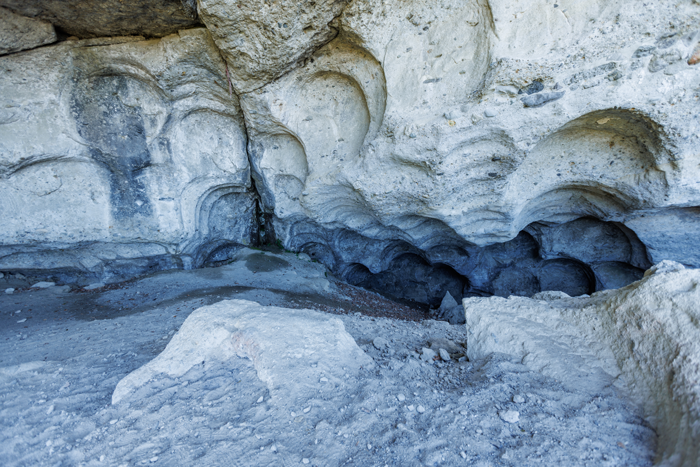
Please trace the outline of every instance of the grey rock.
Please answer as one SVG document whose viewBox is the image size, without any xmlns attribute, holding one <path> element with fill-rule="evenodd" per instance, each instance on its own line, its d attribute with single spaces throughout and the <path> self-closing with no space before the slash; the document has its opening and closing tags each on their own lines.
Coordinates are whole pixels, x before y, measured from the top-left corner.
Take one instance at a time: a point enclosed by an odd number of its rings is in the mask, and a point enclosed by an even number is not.
<svg viewBox="0 0 700 467">
<path fill-rule="evenodd" d="M 55 282 L 41 281 L 43 282 L 39 282 L 32 285 L 31 288 L 45 289 L 46 288 L 53 287 L 56 285 Z"/>
<path fill-rule="evenodd" d="M 424 362 L 428 362 L 428 363 L 432 362 L 437 355 L 437 354 L 434 350 L 427 348 L 423 348 L 421 352 L 421 356 L 420 357 Z"/>
<path fill-rule="evenodd" d="M 559 99 L 563 97 L 566 91 L 562 91 L 560 92 L 540 93 L 523 97 L 521 100 L 525 107 L 539 107 L 544 105 L 548 103 Z"/>
<path fill-rule="evenodd" d="M 378 337 L 373 340 L 373 345 L 376 349 L 381 350 L 383 350 L 387 348 L 389 344 L 388 340 L 382 337 Z"/>
<path fill-rule="evenodd" d="M 5 291 L 6 294 L 13 294 L 15 290 L 14 288 L 6 288 Z"/>
<path fill-rule="evenodd" d="M 106 36 L 117 36 L 140 35 L 152 37 L 160 37 L 199 25 L 193 0 L 67 0 L 55 1 L 33 0 L 0 0 L 0 6 L 5 7 L 18 14 L 53 24 L 58 26 L 70 35 L 84 38 Z"/>
<path fill-rule="evenodd" d="M 488 118 L 492 118 L 497 116 L 499 114 L 493 109 L 488 109 L 484 111 L 484 116 Z"/>
<path fill-rule="evenodd" d="M 105 287 L 105 283 L 101 282 L 96 282 L 98 283 L 93 283 L 88 285 L 88 286 L 83 287 L 83 290 L 93 290 Z"/>
<path fill-rule="evenodd" d="M 18 15 L 9 10 L 0 7 L 0 55 L 30 49 L 55 42 L 57 39 L 53 26 L 49 23 Z"/>
<path fill-rule="evenodd" d="M 441 359 L 446 362 L 449 361 L 451 361 L 450 354 L 448 351 L 442 348 L 440 348 L 438 353 Z"/>
</svg>

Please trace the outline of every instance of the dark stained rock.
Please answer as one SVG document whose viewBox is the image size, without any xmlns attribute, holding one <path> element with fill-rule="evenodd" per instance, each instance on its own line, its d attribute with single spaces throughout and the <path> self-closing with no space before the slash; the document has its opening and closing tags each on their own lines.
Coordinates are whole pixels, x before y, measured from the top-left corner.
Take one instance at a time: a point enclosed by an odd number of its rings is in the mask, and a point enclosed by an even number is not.
<svg viewBox="0 0 700 467">
<path fill-rule="evenodd" d="M 139 35 L 149 37 L 161 37 L 200 24 L 197 18 L 195 1 L 190 0 L 18 0 L 0 0 L 0 6 L 5 7 L 21 15 L 49 22 L 58 27 L 67 34 L 83 38 L 108 36 Z"/>
</svg>

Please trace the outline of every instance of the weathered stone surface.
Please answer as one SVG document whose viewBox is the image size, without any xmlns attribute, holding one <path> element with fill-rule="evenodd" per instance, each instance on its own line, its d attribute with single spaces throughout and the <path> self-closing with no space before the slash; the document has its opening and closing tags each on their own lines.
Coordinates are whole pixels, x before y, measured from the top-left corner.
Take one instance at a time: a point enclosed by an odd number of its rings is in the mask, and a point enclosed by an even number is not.
<svg viewBox="0 0 700 467">
<path fill-rule="evenodd" d="M 470 359 L 482 358 L 492 353 L 503 353 L 513 355 L 529 366 L 579 389 L 587 388 L 593 394 L 605 385 L 614 384 L 631 393 L 643 403 L 646 418 L 654 425 L 659 436 L 658 457 L 660 464 L 691 466 L 697 465 L 700 442 L 700 388 L 697 383 L 700 373 L 700 314 L 697 304 L 700 299 L 700 271 L 686 269 L 678 263 L 664 261 L 647 272 L 642 280 L 619 290 L 600 292 L 589 298 L 547 297 L 540 296 L 535 299 L 512 297 L 506 300 L 501 298 L 468 298 L 463 301 L 466 314 L 468 334 L 467 352 Z"/>
<path fill-rule="evenodd" d="M 203 21 L 211 32 L 224 57 L 230 65 L 230 72 L 233 85 L 238 92 L 247 92 L 257 89 L 282 75 L 296 65 L 299 61 L 309 57 L 316 49 L 333 38 L 338 31 L 329 24 L 340 13 L 349 0 L 329 0 L 290 2 L 271 2 L 263 0 L 240 2 L 232 0 L 198 0 L 199 12 Z"/>
<path fill-rule="evenodd" d="M 266 211 L 274 213 L 275 231 L 288 247 L 310 253 L 356 283 L 375 283 L 395 294 L 395 275 L 377 277 L 408 252 L 415 256 L 411 263 L 452 268 L 475 288 L 493 293 L 491 272 L 485 280 L 464 266 L 464 256 L 479 257 L 474 247 L 511 240 L 534 223 L 550 225 L 585 217 L 617 222 L 678 205 L 692 206 L 700 204 L 697 157 L 699 123 L 693 117 L 698 94 L 690 91 L 699 73 L 685 62 L 696 44 L 692 18 L 698 18 L 698 7 L 657 1 L 653 15 L 663 14 L 667 21 L 637 15 L 643 10 L 635 0 L 607 3 L 597 1 L 550 3 L 534 0 L 517 2 L 448 2 L 438 6 L 420 2 L 358 2 L 350 4 L 338 19 L 339 36 L 313 54 L 310 60 L 267 86 L 241 96 L 250 138 L 249 150 L 255 176 Z M 626 232 L 626 259 L 588 258 L 582 261 L 591 267 L 570 272 L 568 281 L 555 271 L 545 276 L 503 272 L 499 295 L 537 293 L 543 280 L 549 287 L 568 282 L 567 294 L 587 293 L 588 275 L 597 289 L 628 283 L 650 264 L 634 232 Z M 681 58 L 660 72 L 648 68 L 652 59 L 668 53 Z M 540 107 L 525 107 L 520 98 L 551 95 L 560 98 Z M 575 238 L 578 248 L 596 255 L 595 238 Z M 417 293 L 436 306 L 445 290 L 438 295 Z M 416 290 L 412 271 L 401 290 Z M 552 270 L 573 258 L 562 252 Z M 522 285 L 509 290 L 514 277 L 521 278 Z"/>
<path fill-rule="evenodd" d="M 8 272 L 24 264 L 64 269 L 77 261 L 42 248 L 45 242 L 62 242 L 57 249 L 83 242 L 130 245 L 128 260 L 148 257 L 149 267 L 174 267 L 187 255 L 182 265 L 225 262 L 241 239 L 257 236 L 320 260 L 341 278 L 397 297 L 438 306 L 444 296 L 529 295 L 553 288 L 577 296 L 635 281 L 654 262 L 670 258 L 694 265 L 700 253 L 694 226 L 700 201 L 700 123 L 697 117 L 699 67 L 690 64 L 698 42 L 699 4 L 662 0 L 647 8 L 640 0 L 563 0 L 555 5 L 544 0 L 444 2 L 400 1 L 277 3 L 200 0 L 198 8 L 218 47 L 207 38 L 200 54 L 187 49 L 184 39 L 111 44 L 111 39 L 65 44 L 11 60 L 3 91 L 6 158 L 23 163 L 27 170 L 5 172 L 7 181 L 39 193 L 27 203 L 28 214 L 49 206 L 74 206 L 78 213 L 70 218 L 13 215 L 3 242 L 16 260 L 0 263 Z M 94 210 L 79 180 L 66 178 L 65 188 L 55 191 L 63 177 L 29 161 L 48 157 L 70 165 L 89 161 L 92 181 L 103 171 L 97 204 L 120 207 Z M 233 193 L 222 202 L 219 190 L 204 200 L 204 187 L 227 186 Z M 32 94 L 19 119 L 14 95 Z M 5 212 L 19 213 L 14 186 Z M 42 60 L 61 64 L 39 74 Z M 228 78 L 239 96 L 227 96 Z M 182 190 L 183 180 L 202 188 Z M 21 82 L 20 66 L 32 76 Z M 239 148 L 231 159 L 224 156 L 231 147 Z M 261 212 L 252 216 L 258 196 Z M 198 162 L 207 151 L 207 167 Z M 87 258 L 81 264 L 104 264 Z M 55 233 L 68 229 L 72 237 Z M 113 92 L 124 96 L 111 102 Z"/>
<path fill-rule="evenodd" d="M 57 39 L 53 26 L 48 23 L 20 16 L 4 8 L 0 8 L 0 55 L 30 49 L 55 42 Z"/>
<path fill-rule="evenodd" d="M 35 0 L 0 0 L 0 5 L 24 16 L 41 20 L 59 27 L 68 34 L 83 38 L 106 36 L 137 35 L 160 37 L 174 33 L 181 29 L 190 28 L 199 24 L 194 0 L 63 0 L 57 1 Z"/>
<path fill-rule="evenodd" d="M 374 362 L 357 345 L 340 320 L 315 311 L 268 307 L 244 300 L 229 300 L 195 310 L 187 319 L 162 353 L 151 362 L 128 375 L 119 382 L 112 397 L 112 403 L 116 404 L 153 378 L 161 374 L 173 377 L 181 376 L 194 366 L 204 362 L 221 361 L 236 358 L 246 358 L 252 361 L 259 377 L 267 386 L 273 398 L 295 400 L 315 394 L 322 378 L 329 383 L 336 384 L 363 368 L 373 368 Z"/>
<path fill-rule="evenodd" d="M 206 29 L 196 29 L 153 41 L 113 39 L 65 42 L 60 45 L 0 58 L 0 88 L 3 102 L 0 118 L 0 216 L 5 219 L 0 227 L 0 270 L 55 271 L 61 281 L 71 280 L 87 284 L 99 280 L 117 280 L 153 270 L 196 266 L 227 244 L 247 244 L 257 235 L 254 195 L 251 191 L 245 129 L 237 98 L 228 94 L 224 64 Z"/>
</svg>

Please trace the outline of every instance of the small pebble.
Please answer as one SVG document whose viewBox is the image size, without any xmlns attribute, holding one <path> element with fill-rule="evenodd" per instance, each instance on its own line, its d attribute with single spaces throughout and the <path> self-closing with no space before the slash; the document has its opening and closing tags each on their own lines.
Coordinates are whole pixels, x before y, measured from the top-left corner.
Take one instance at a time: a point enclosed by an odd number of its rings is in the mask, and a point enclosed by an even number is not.
<svg viewBox="0 0 700 467">
<path fill-rule="evenodd" d="M 44 281 L 36 283 L 35 284 L 30 287 L 32 288 L 47 288 L 55 286 L 55 283 L 53 282 L 47 282 Z"/>
<path fill-rule="evenodd" d="M 304 409 L 303 408 L 303 413 L 308 413 L 311 409 L 312 408 L 308 407 Z"/>
<path fill-rule="evenodd" d="M 367 444 L 367 449 L 370 450 L 371 450 L 372 446 L 371 444 Z"/>
<path fill-rule="evenodd" d="M 513 396 L 513 402 L 518 403 L 523 403 L 525 402 L 525 398 L 521 395 L 518 394 Z"/>
<path fill-rule="evenodd" d="M 417 409 L 416 409 L 418 413 L 422 413 L 421 414 L 425 412 L 425 408 L 422 405 L 418 405 Z"/>
<path fill-rule="evenodd" d="M 487 109 L 484 113 L 484 116 L 488 118 L 496 117 L 497 116 L 497 112 L 495 110 L 491 109 Z"/>
<path fill-rule="evenodd" d="M 116 419 L 114 419 L 109 422 L 112 425 L 116 424 L 119 421 Z"/>
<path fill-rule="evenodd" d="M 407 405 L 407 409 L 410 411 L 414 411 L 415 407 L 413 405 L 409 405 L 408 407 Z"/>
<path fill-rule="evenodd" d="M 25 317 L 24 319 L 18 320 L 17 323 L 22 323 L 26 322 L 27 319 Z"/>
<path fill-rule="evenodd" d="M 303 464 L 309 464 L 310 462 L 308 458 L 303 458 L 302 461 Z"/>
<path fill-rule="evenodd" d="M 328 382 L 328 379 L 326 377 L 322 377 L 321 379 L 320 377 L 320 382 L 325 383 L 323 382 Z"/>
<path fill-rule="evenodd" d="M 448 351 L 442 348 L 440 348 L 439 351 L 440 358 L 444 361 L 450 361 L 451 359 L 450 355 Z"/>
<path fill-rule="evenodd" d="M 273 452 L 277 452 L 277 449 L 275 445 L 273 445 L 270 447 L 270 451 Z"/>
<path fill-rule="evenodd" d="M 406 398 L 404 394 L 398 394 L 397 399 L 399 400 L 397 401 L 403 402 L 407 399 Z"/>
<path fill-rule="evenodd" d="M 462 452 L 461 450 L 460 455 L 463 459 L 466 459 L 467 458 L 467 454 L 463 451 Z"/>
<path fill-rule="evenodd" d="M 519 421 L 519 412 L 510 410 L 506 411 L 500 411 L 498 414 L 501 419 L 506 422 L 511 424 L 516 423 Z"/>
<path fill-rule="evenodd" d="M 264 401 L 264 397 L 262 396 L 258 398 L 257 402 L 258 404 L 263 402 Z"/>
<path fill-rule="evenodd" d="M 378 350 L 382 350 L 387 347 L 388 347 L 389 342 L 384 338 L 382 337 L 378 337 L 373 340 L 373 346 Z"/>
<path fill-rule="evenodd" d="M 4 290 L 6 294 L 10 294 L 14 293 L 15 289 L 13 288 L 8 288 Z"/>
<path fill-rule="evenodd" d="M 151 458 L 150 461 L 152 463 L 156 462 L 159 459 L 157 458 L 159 457 L 155 456 Z"/>
</svg>

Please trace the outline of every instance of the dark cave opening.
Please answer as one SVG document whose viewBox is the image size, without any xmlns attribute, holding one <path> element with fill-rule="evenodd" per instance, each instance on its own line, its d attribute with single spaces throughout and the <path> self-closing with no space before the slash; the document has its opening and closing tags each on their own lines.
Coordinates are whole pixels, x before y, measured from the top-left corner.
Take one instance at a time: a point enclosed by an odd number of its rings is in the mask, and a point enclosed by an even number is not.
<svg viewBox="0 0 700 467">
<path fill-rule="evenodd" d="M 483 247 L 464 243 L 459 245 L 435 245 L 425 252 L 412 248 L 397 248 L 395 241 L 385 244 L 383 250 L 370 239 L 359 240 L 357 236 L 353 237 L 355 254 L 339 256 L 331 243 L 316 241 L 305 244 L 300 250 L 327 266 L 348 283 L 376 292 L 398 301 L 437 308 L 448 292 L 458 303 L 465 297 L 514 296 L 530 297 L 542 291 L 559 291 L 571 296 L 589 295 L 597 291 L 625 286 L 641 278 L 650 264 L 644 244 L 629 230 L 615 223 L 588 217 L 584 217 L 561 224 L 534 223 L 529 225 L 512 240 Z M 386 260 L 386 251 L 398 251 L 394 259 Z M 444 254 L 451 251 L 459 251 L 459 255 Z"/>
</svg>

